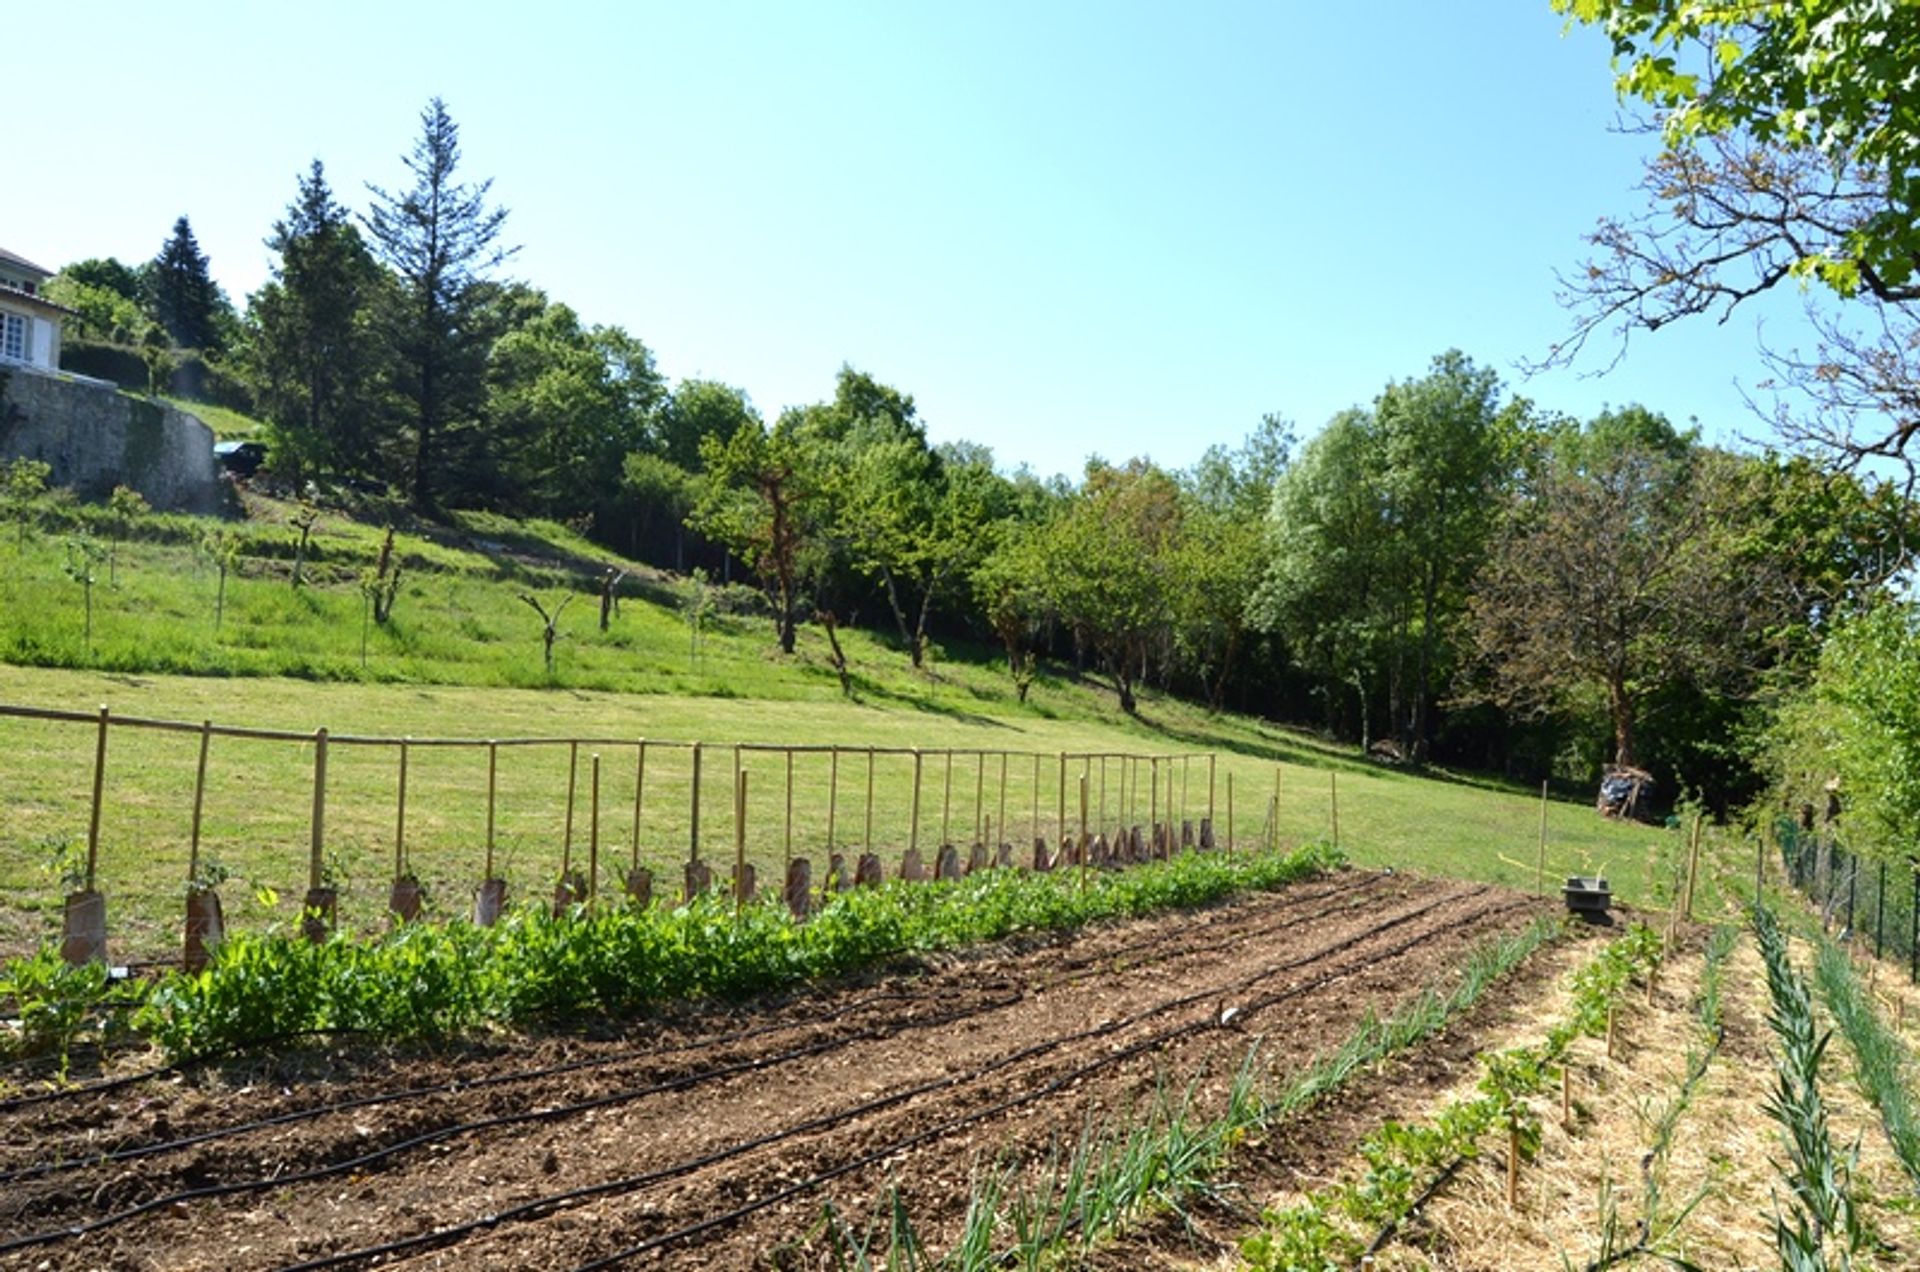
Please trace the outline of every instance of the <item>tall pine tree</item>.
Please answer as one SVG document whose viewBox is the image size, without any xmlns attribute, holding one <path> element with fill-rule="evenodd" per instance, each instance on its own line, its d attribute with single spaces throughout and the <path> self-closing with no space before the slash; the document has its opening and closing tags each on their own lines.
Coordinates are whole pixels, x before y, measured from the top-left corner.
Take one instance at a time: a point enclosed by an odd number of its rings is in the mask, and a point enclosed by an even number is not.
<svg viewBox="0 0 1920 1272">
<path fill-rule="evenodd" d="M 214 314 L 220 303 L 219 293 L 209 274 L 208 259 L 199 249 L 187 216 L 183 215 L 176 220 L 171 234 L 154 260 L 150 273 L 155 316 L 176 347 L 208 351 L 219 346 Z"/>
<path fill-rule="evenodd" d="M 370 185 L 375 200 L 367 224 L 384 263 L 396 274 L 406 294 L 393 322 L 394 347 L 401 364 L 400 391 L 408 400 L 413 450 L 409 483 L 413 503 L 419 508 L 432 508 L 444 483 L 438 468 L 447 453 L 457 461 L 460 446 L 476 443 L 490 333 L 479 322 L 486 274 L 515 250 L 497 243 L 507 210 L 486 206 L 491 180 L 470 186 L 454 179 L 459 161 L 458 130 L 438 96 L 421 112 L 422 134 L 403 161 L 413 178 L 413 188 L 398 194 Z"/>
<path fill-rule="evenodd" d="M 248 312 L 255 325 L 251 349 L 263 412 L 273 425 L 275 467 L 291 477 L 317 471 L 367 475 L 379 473 L 377 454 L 388 418 L 382 407 L 388 368 L 377 324 L 390 287 L 346 209 L 335 201 L 317 158 L 266 244 L 281 257 L 273 277 L 253 298 Z"/>
</svg>

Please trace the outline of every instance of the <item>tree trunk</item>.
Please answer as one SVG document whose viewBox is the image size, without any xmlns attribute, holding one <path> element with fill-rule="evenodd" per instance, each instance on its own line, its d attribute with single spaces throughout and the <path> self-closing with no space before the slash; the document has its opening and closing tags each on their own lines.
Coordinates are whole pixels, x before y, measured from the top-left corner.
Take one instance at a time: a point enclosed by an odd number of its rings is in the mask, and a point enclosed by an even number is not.
<svg viewBox="0 0 1920 1272">
<path fill-rule="evenodd" d="M 927 638 L 927 630 L 931 609 L 938 583 L 938 578 L 930 578 L 926 583 L 918 613 L 917 620 L 910 642 L 913 665 L 917 668 L 921 666 Z"/>
<path fill-rule="evenodd" d="M 1438 586 L 1437 569 L 1430 566 L 1423 595 L 1422 631 L 1419 647 L 1415 693 L 1412 709 L 1411 735 L 1407 754 L 1412 763 L 1423 764 L 1426 757 L 1431 664 Z"/>
<path fill-rule="evenodd" d="M 908 646 L 913 666 L 917 669 L 922 666 L 922 653 L 918 642 L 910 631 L 899 597 L 896 581 L 890 568 L 882 567 L 880 572 L 885 596 L 896 623 L 902 643 Z"/>
<path fill-rule="evenodd" d="M 1608 688 L 1609 711 L 1613 727 L 1615 746 L 1615 764 L 1637 767 L 1634 730 L 1634 704 L 1622 679 L 1615 677 L 1609 679 Z"/>
</svg>

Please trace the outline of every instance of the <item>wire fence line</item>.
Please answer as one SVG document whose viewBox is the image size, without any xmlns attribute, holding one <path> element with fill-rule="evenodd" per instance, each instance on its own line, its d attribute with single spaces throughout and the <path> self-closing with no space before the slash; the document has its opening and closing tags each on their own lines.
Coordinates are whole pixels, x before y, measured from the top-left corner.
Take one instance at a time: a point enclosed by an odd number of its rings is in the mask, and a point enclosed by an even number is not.
<svg viewBox="0 0 1920 1272">
<path fill-rule="evenodd" d="M 198 891 L 225 873 L 214 853 L 239 854 L 249 880 L 287 889 L 302 865 L 309 897 L 336 898 L 348 878 L 388 869 L 396 885 L 381 913 L 418 906 L 397 882 L 416 878 L 437 889 L 484 886 L 513 876 L 518 889 L 558 883 L 587 897 L 671 863 L 687 869 L 714 858 L 774 874 L 800 857 L 895 852 L 933 856 L 950 845 L 971 865 L 1030 861 L 1025 844 L 1127 843 L 1144 826 L 1148 845 L 1211 845 L 1221 787 L 1213 752 L 1068 751 L 684 740 L 606 734 L 493 737 L 401 736 L 234 725 L 0 703 L 0 725 L 38 731 L 0 743 L 0 769 L 47 765 L 66 773 L 65 799 L 34 798 L 60 839 L 77 843 L 83 800 L 85 845 L 64 880 L 70 893 Z M 1241 826 L 1241 843 L 1269 837 L 1273 808 L 1247 807 L 1258 827 Z"/>
<path fill-rule="evenodd" d="M 1808 829 L 1790 818 L 1781 818 L 1775 825 L 1788 882 L 1818 910 L 1823 923 L 1859 947 L 1871 948 L 1877 957 L 1891 957 L 1907 964 L 1911 982 L 1920 984 L 1920 865 L 1850 852 L 1830 827 L 1825 833 Z"/>
</svg>

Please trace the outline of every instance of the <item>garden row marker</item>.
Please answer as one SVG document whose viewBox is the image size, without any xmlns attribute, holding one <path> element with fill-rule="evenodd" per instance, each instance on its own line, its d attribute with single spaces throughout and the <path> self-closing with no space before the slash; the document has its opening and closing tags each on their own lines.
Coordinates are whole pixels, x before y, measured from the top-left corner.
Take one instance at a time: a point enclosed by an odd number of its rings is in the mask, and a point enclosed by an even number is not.
<svg viewBox="0 0 1920 1272">
<path fill-rule="evenodd" d="M 1536 893 L 1544 895 L 1545 891 L 1544 880 L 1544 870 L 1547 847 L 1547 829 L 1549 781 L 1543 780 L 1541 784 L 1541 807 L 1538 852 L 1536 870 Z"/>
<path fill-rule="evenodd" d="M 190 851 L 182 963 L 189 974 L 205 968 L 210 947 L 217 945 L 224 938 L 224 925 L 218 893 L 211 887 L 202 887 L 198 868 L 205 784 L 211 736 L 211 720 L 202 723 L 196 775 L 190 837 Z"/>
<path fill-rule="evenodd" d="M 1703 826 L 1703 815 L 1696 813 L 1693 823 L 1689 847 L 1686 878 L 1683 894 L 1682 917 L 1691 922 L 1695 884 Z"/>
</svg>

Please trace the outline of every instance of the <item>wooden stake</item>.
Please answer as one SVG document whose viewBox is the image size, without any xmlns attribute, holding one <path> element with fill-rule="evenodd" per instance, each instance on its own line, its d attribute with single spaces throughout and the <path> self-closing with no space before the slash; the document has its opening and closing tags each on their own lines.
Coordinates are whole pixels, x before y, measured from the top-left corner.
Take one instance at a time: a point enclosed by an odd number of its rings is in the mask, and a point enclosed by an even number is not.
<svg viewBox="0 0 1920 1272">
<path fill-rule="evenodd" d="M 1545 895 L 1544 869 L 1547 846 L 1547 830 L 1549 781 L 1544 779 L 1541 784 L 1541 806 L 1538 851 L 1536 870 L 1536 893 Z"/>
<path fill-rule="evenodd" d="M 1065 752 L 1060 752 L 1058 762 L 1057 803 L 1058 803 L 1056 830 L 1057 837 L 1064 842 L 1067 833 L 1066 812 L 1066 776 L 1067 756 Z"/>
<path fill-rule="evenodd" d="M 638 870 L 640 864 L 640 847 L 643 810 L 644 782 L 647 741 L 642 737 L 637 745 L 636 780 L 632 828 L 631 859 L 631 868 Z"/>
<path fill-rule="evenodd" d="M 1083 895 L 1087 887 L 1089 850 L 1087 830 L 1088 816 L 1088 777 L 1084 772 L 1079 779 L 1079 819 L 1080 823 L 1079 844 L 1080 870 L 1080 889 Z"/>
<path fill-rule="evenodd" d="M 597 753 L 591 755 L 589 827 L 589 866 L 586 891 L 588 901 L 592 900 L 597 893 L 600 817 L 601 756 Z"/>
<path fill-rule="evenodd" d="M 1517 1191 L 1519 1168 L 1519 1154 L 1520 1140 L 1518 1127 L 1510 1124 L 1508 1139 L 1507 1203 L 1510 1210 L 1517 1207 Z"/>
<path fill-rule="evenodd" d="M 1608 1009 L 1606 1025 L 1606 1056 L 1609 1061 L 1614 1060 L 1615 1050 L 1615 1023 L 1616 1019 L 1614 1005 L 1610 1003 Z"/>
<path fill-rule="evenodd" d="M 735 846 L 734 896 L 737 922 L 741 915 L 744 901 L 745 838 L 746 799 L 748 772 L 742 768 L 736 776 L 734 818 Z"/>
<path fill-rule="evenodd" d="M 1157 832 L 1159 821 L 1159 795 L 1160 791 L 1159 774 L 1159 757 L 1153 757 L 1150 761 L 1150 780 L 1151 791 L 1149 825 Z"/>
<path fill-rule="evenodd" d="M 1209 824 L 1215 824 L 1217 820 L 1215 810 L 1215 804 L 1216 756 L 1210 752 L 1207 757 L 1207 775 L 1208 789 L 1207 800 Z"/>
<path fill-rule="evenodd" d="M 872 837 L 874 790 L 874 774 L 875 752 L 873 746 L 867 748 L 866 801 L 865 826 L 862 851 L 870 853 L 872 849 Z"/>
<path fill-rule="evenodd" d="M 490 739 L 487 744 L 488 754 L 485 865 L 484 875 L 487 880 L 494 878 L 494 857 L 495 849 L 498 742 Z"/>
<path fill-rule="evenodd" d="M 1041 756 L 1037 754 L 1034 757 L 1034 770 L 1031 797 L 1030 826 L 1030 840 L 1037 840 L 1038 812 L 1040 800 L 1041 774 Z"/>
<path fill-rule="evenodd" d="M 998 811 L 997 824 L 1000 831 L 1001 841 L 1006 841 L 1007 830 L 1006 807 L 1008 772 L 1009 756 L 1004 750 L 1000 755 L 1000 768 L 998 798 Z"/>
<path fill-rule="evenodd" d="M 837 808 L 837 777 L 839 748 L 836 744 L 830 751 L 829 805 L 827 824 L 827 851 L 830 855 L 834 849 Z"/>
<path fill-rule="evenodd" d="M 921 783 L 923 758 L 920 748 L 916 747 L 913 751 L 913 779 L 909 849 L 917 849 L 921 801 Z"/>
<path fill-rule="evenodd" d="M 1337 771 L 1329 770 L 1330 788 L 1330 799 L 1332 834 L 1332 845 L 1335 851 L 1339 851 L 1340 841 L 1337 789 Z"/>
<path fill-rule="evenodd" d="M 93 778 L 85 880 L 85 889 L 89 892 L 95 891 L 100 828 L 102 817 L 104 779 L 109 723 L 109 708 L 103 704 L 99 709 Z"/>
<path fill-rule="evenodd" d="M 944 845 L 950 842 L 950 813 L 952 786 L 953 751 L 948 749 L 945 754 L 943 795 L 940 844 Z"/>
<path fill-rule="evenodd" d="M 785 752 L 785 814 L 784 845 L 785 867 L 790 867 L 793 858 L 792 847 L 793 821 L 793 753 L 790 749 Z"/>
<path fill-rule="evenodd" d="M 396 808 L 396 823 L 394 867 L 394 878 L 399 879 L 406 874 L 405 863 L 404 838 L 409 760 L 409 739 L 403 739 L 399 745 L 399 763 Z"/>
<path fill-rule="evenodd" d="M 984 842 L 982 825 L 984 789 L 984 751 L 979 751 L 976 756 L 975 829 L 973 842 Z"/>
<path fill-rule="evenodd" d="M 700 785 L 702 761 L 702 745 L 696 741 L 692 747 L 692 755 L 690 797 L 690 822 L 689 861 L 697 861 L 699 857 Z"/>
<path fill-rule="evenodd" d="M 564 823 L 562 875 L 566 874 L 570 868 L 570 853 L 573 833 L 577 780 L 577 763 L 578 741 L 571 741 L 569 745 L 569 756 L 568 779 Z"/>
<path fill-rule="evenodd" d="M 1226 837 L 1227 850 L 1230 857 L 1234 855 L 1235 848 L 1234 829 L 1234 774 L 1230 771 L 1226 778 L 1226 806 L 1227 814 Z"/>
<path fill-rule="evenodd" d="M 1694 896 L 1703 826 L 1703 816 L 1697 813 L 1694 819 L 1689 855 L 1683 912 L 1684 918 L 1691 923 Z"/>
<path fill-rule="evenodd" d="M 1571 1063 L 1563 1063 L 1562 1070 L 1561 1096 L 1563 1125 L 1571 1127 Z"/>
<path fill-rule="evenodd" d="M 1097 812 L 1095 822 L 1096 828 L 1104 832 L 1106 825 L 1106 785 L 1108 761 L 1108 755 L 1102 754 L 1100 758 Z"/>
<path fill-rule="evenodd" d="M 191 886 L 198 880 L 198 860 L 202 828 L 204 795 L 211 737 L 211 720 L 205 720 L 202 725 L 194 791 L 190 837 L 190 857 L 188 881 Z"/>
<path fill-rule="evenodd" d="M 322 727 L 315 732 L 315 746 L 312 810 L 310 822 L 310 890 L 317 890 L 322 886 L 326 780 L 328 737 L 327 729 Z"/>
<path fill-rule="evenodd" d="M 1190 767 L 1191 756 L 1182 756 L 1180 763 L 1180 790 L 1178 812 L 1171 820 L 1177 822 L 1183 822 L 1186 818 L 1188 803 Z"/>
</svg>

